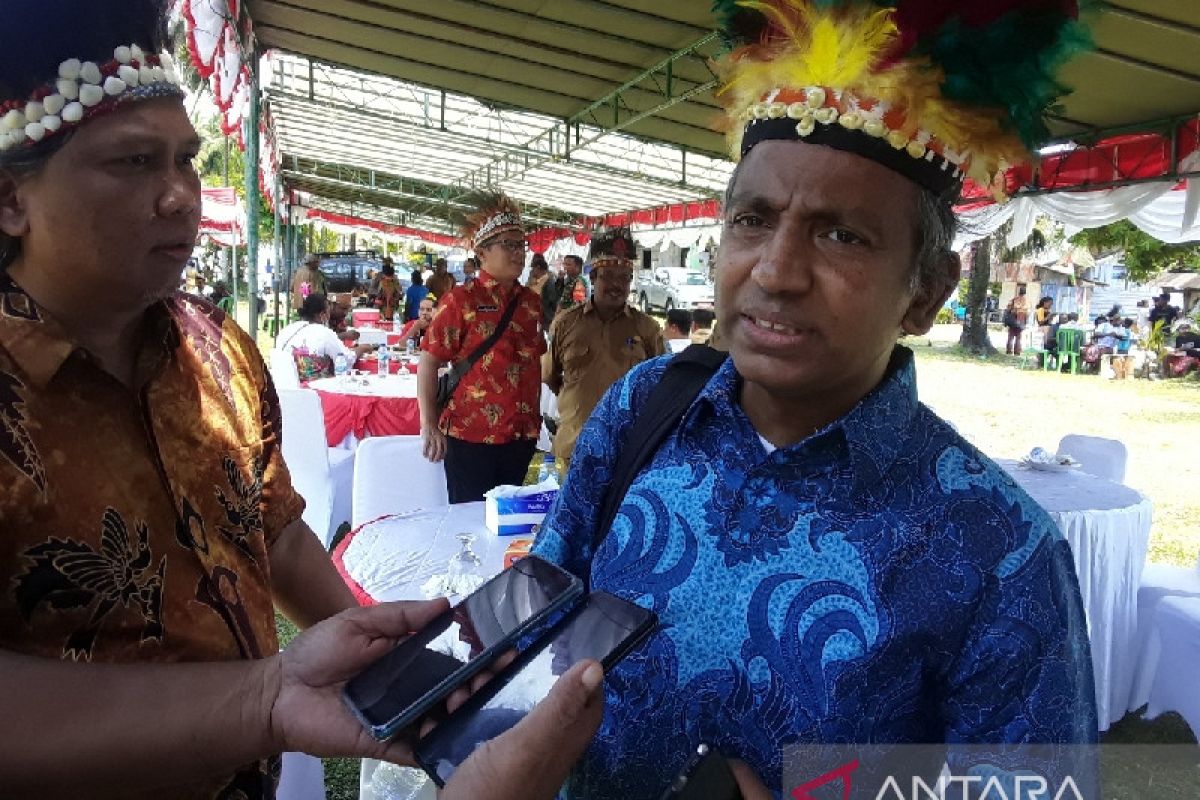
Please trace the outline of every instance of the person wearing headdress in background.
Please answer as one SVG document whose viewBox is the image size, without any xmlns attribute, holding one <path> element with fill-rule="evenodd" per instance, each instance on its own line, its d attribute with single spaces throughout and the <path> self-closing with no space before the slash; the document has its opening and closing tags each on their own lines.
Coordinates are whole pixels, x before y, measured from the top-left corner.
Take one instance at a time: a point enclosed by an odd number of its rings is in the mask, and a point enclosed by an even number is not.
<svg viewBox="0 0 1200 800">
<path fill-rule="evenodd" d="M 425 456 L 432 461 L 444 461 L 450 503 L 481 501 L 484 493 L 498 485 L 522 485 L 540 433 L 540 359 L 546 347 L 541 325 L 541 301 L 537 294 L 518 282 L 525 267 L 525 235 L 518 205 L 500 191 L 483 191 L 465 200 L 473 208 L 458 221 L 464 238 L 480 263 L 478 277 L 439 297 L 436 312 L 426 332 L 418 372 L 418 396 Z M 438 370 L 457 363 L 467 370 L 443 409 L 437 403 Z M 467 369 L 468 357 L 495 332 L 510 304 L 514 305 L 510 320 L 498 340 Z"/>
<path fill-rule="evenodd" d="M 588 578 L 590 585 L 654 609 L 661 623 L 647 642 L 612 670 L 602 730 L 564 789 L 567 798 L 654 798 L 702 743 L 749 766 L 777 797 L 816 775 L 791 748 L 804 743 L 1096 743 L 1097 715 L 1086 621 L 1070 549 L 1054 523 L 1000 468 L 917 400 L 914 355 L 896 340 L 926 332 L 960 279 L 952 205 L 966 176 L 999 190 L 998 174 L 1044 140 L 1043 111 L 1063 91 L 1047 73 L 1087 43 L 1072 2 L 935 3 L 918 0 L 765 0 L 717 5 L 734 50 L 719 62 L 735 167 L 727 188 L 716 272 L 716 312 L 727 357 L 684 391 L 674 369 L 687 353 L 640 364 L 605 393 L 576 442 L 570 471 L 531 551 Z M 606 530 L 599 520 L 625 448 L 641 448 L 653 432 L 666 430 L 634 472 Z M 685 411 L 663 423 L 660 384 Z"/>
<path fill-rule="evenodd" d="M 300 519 L 304 507 L 281 456 L 279 402 L 255 343 L 228 315 L 204 299 L 178 292 L 179 275 L 192 252 L 201 218 L 200 181 L 193 164 L 201 143 L 185 112 L 181 77 L 168 53 L 163 4 L 149 0 L 3 0 L 0 5 L 0 341 L 0 673 L 5 677 L 0 702 L 0 784 L 4 797 L 274 798 L 282 750 L 300 750 L 323 756 L 368 756 L 412 763 L 412 731 L 389 743 L 374 742 L 341 700 L 342 683 L 445 608 L 445 601 L 358 608 L 315 533 Z M 599 720 L 587 702 L 600 677 L 578 672 L 535 721 L 450 782 L 457 797 L 530 795 L 550 796 Z M 279 654 L 275 607 L 305 631 Z"/>
<path fill-rule="evenodd" d="M 666 352 L 662 331 L 656 320 L 627 304 L 634 275 L 635 244 L 627 227 L 593 233 L 588 260 L 591 266 L 592 297 L 583 304 L 561 312 L 555 318 L 551 327 L 549 349 L 543 360 L 543 381 L 557 395 L 560 420 L 553 444 L 554 455 L 569 464 L 578 433 L 607 388 L 637 364 Z"/>
</svg>

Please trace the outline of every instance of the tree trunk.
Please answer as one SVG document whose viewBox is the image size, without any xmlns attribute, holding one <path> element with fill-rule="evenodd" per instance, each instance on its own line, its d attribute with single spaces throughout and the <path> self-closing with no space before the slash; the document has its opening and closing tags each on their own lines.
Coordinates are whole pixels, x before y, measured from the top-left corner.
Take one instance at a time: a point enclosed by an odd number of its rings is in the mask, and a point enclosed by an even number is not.
<svg viewBox="0 0 1200 800">
<path fill-rule="evenodd" d="M 969 352 L 975 355 L 994 355 L 996 351 L 989 339 L 987 327 L 986 300 L 990 274 L 994 235 L 975 243 L 966 301 L 966 311 L 960 345 Z"/>
</svg>

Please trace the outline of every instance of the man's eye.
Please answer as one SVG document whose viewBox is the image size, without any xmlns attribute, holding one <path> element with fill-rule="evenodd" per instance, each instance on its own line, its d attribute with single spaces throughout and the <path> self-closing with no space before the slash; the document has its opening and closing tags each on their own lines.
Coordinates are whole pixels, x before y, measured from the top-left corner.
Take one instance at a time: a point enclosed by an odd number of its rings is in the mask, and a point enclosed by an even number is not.
<svg viewBox="0 0 1200 800">
<path fill-rule="evenodd" d="M 858 244 L 863 243 L 863 239 L 847 229 L 833 229 L 827 234 L 830 239 L 842 244 Z"/>
<path fill-rule="evenodd" d="M 759 227 L 763 225 L 764 221 L 762 217 L 755 214 L 748 213 L 735 215 L 730 221 L 730 224 L 735 226 L 752 227 Z"/>
<path fill-rule="evenodd" d="M 127 164 L 137 167 L 143 167 L 149 165 L 151 162 L 151 157 L 146 154 L 135 154 L 124 158 L 123 161 Z"/>
</svg>

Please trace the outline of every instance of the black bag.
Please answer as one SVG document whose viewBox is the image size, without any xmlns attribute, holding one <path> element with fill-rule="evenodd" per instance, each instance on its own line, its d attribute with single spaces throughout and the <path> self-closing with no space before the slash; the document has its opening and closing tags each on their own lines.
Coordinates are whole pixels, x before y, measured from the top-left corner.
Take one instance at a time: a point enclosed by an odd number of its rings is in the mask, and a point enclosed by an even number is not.
<svg viewBox="0 0 1200 800">
<path fill-rule="evenodd" d="M 515 292 L 491 336 L 478 346 L 462 361 L 455 363 L 446 374 L 439 377 L 437 391 L 436 402 L 439 410 L 444 409 L 451 399 L 461 380 L 474 364 L 498 342 L 507 328 L 520 299 L 521 287 L 515 287 Z"/>
<path fill-rule="evenodd" d="M 1004 310 L 1002 317 L 1002 323 L 1005 327 L 1012 328 L 1020 327 L 1016 317 L 1010 306 Z"/>
<path fill-rule="evenodd" d="M 637 474 L 663 443 L 703 388 L 729 355 L 705 345 L 694 344 L 689 346 L 673 358 L 640 410 L 622 442 L 612 474 L 601 503 L 598 524 L 593 533 L 592 550 L 593 557 L 606 537 L 629 488 Z M 590 574 L 581 577 L 590 584 Z"/>
</svg>

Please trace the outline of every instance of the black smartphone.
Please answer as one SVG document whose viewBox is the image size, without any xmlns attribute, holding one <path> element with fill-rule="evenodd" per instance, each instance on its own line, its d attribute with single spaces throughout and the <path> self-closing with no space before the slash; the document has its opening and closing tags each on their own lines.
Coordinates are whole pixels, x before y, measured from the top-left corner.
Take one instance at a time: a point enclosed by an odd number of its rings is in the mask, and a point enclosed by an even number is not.
<svg viewBox="0 0 1200 800">
<path fill-rule="evenodd" d="M 570 604 L 583 593 L 583 583 L 572 574 L 535 556 L 529 556 L 513 564 L 345 683 L 343 696 L 346 703 L 376 740 L 387 740 L 420 719 L 457 688 L 506 652 L 527 631 Z"/>
<path fill-rule="evenodd" d="M 654 613 L 605 592 L 597 591 L 555 625 L 418 743 L 415 754 L 417 760 L 438 786 L 443 786 L 457 768 L 483 743 L 502 734 L 520 722 L 550 691 L 559 677 L 581 660 L 598 660 L 607 671 L 647 637 L 658 622 Z"/>
<path fill-rule="evenodd" d="M 728 763 L 720 753 L 706 744 L 700 744 L 687 763 L 674 780 L 661 796 L 660 800 L 743 800 L 743 796 Z"/>
</svg>

